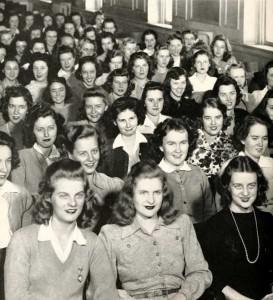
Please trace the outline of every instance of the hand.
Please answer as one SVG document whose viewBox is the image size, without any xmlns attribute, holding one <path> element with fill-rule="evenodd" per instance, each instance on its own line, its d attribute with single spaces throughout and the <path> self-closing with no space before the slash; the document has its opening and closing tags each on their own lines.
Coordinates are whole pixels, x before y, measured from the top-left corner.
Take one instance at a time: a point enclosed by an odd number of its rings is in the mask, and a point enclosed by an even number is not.
<svg viewBox="0 0 273 300">
<path fill-rule="evenodd" d="M 273 300 L 273 293 L 269 293 L 271 294 L 268 294 L 264 297 L 260 300 Z"/>
</svg>

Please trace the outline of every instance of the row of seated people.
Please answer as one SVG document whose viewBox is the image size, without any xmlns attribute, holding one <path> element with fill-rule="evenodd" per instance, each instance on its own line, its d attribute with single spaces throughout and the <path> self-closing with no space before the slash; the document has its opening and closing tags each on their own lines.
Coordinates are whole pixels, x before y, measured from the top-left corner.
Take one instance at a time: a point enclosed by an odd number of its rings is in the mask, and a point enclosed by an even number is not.
<svg viewBox="0 0 273 300">
<path fill-rule="evenodd" d="M 229 299 L 270 299 L 270 285 L 272 281 L 272 235 L 270 229 L 272 216 L 262 210 L 272 211 L 273 191 L 273 160 L 270 156 L 272 145 L 272 83 L 273 61 L 265 66 L 266 87 L 250 94 L 247 89 L 246 70 L 231 54 L 228 41 L 223 35 L 216 35 L 210 49 L 200 41 L 192 31 L 171 34 L 166 45 L 159 45 L 156 32 L 150 30 L 144 31 L 140 45 L 130 37 L 120 41 L 114 35 L 117 28 L 114 19 L 105 19 L 101 28 L 102 32 L 93 40 L 83 36 L 89 29 L 96 34 L 99 30 L 86 26 L 77 37 L 49 25 L 44 30 L 44 37 L 29 38 L 21 58 L 4 54 L 2 68 L 4 77 L 1 83 L 1 180 L 0 184 L 1 206 L 1 267 L 3 268 L 8 243 L 5 275 L 6 299 L 84 299 L 149 299 L 198 299 L 211 284 L 204 297 L 225 297 Z M 18 32 L 11 35 L 11 43 L 0 49 L 10 49 L 22 35 Z M 90 270 L 90 282 L 86 290 L 86 279 Z M 70 22 L 80 16 L 71 14 Z M 102 243 L 91 231 L 99 233 Z M 49 40 L 55 40 L 53 47 L 49 47 Z M 118 295 L 114 281 L 118 278 Z M 192 222 L 196 228 L 198 236 L 197 240 Z M 204 259 L 199 241 L 209 266 Z M 15 233 L 22 225 L 26 228 Z M 229 258 L 235 263 L 230 265 Z M 34 222 L 41 225 L 29 225 Z"/>
</svg>

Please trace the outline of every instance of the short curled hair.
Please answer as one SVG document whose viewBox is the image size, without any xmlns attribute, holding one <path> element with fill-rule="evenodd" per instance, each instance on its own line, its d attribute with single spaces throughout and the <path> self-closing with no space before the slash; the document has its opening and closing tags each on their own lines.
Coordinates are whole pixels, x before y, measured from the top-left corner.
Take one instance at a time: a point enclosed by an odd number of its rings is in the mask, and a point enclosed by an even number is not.
<svg viewBox="0 0 273 300">
<path fill-rule="evenodd" d="M 113 23 L 115 28 L 115 31 L 118 31 L 118 26 L 116 22 L 113 18 L 107 17 L 109 18 L 105 18 L 103 22 L 101 27 L 103 31 L 104 27 L 105 29 L 105 24 L 108 23 Z"/>
<path fill-rule="evenodd" d="M 204 49 L 199 49 L 201 50 L 196 51 L 193 55 L 191 59 L 192 67 L 190 73 L 194 73 L 196 70 L 194 65 L 198 56 L 201 55 L 206 55 L 208 57 L 210 65 L 207 73 L 209 74 L 207 75 L 214 76 L 215 74 L 215 65 L 212 60 L 211 53 Z"/>
<path fill-rule="evenodd" d="M 174 40 L 179 40 L 183 46 L 183 42 L 182 37 L 180 32 L 177 32 L 173 34 L 168 37 L 167 41 L 167 45 L 169 46 L 171 41 Z M 181 51 L 182 53 L 182 50 Z"/>
<path fill-rule="evenodd" d="M 238 124 L 235 129 L 234 131 L 233 140 L 234 148 L 239 151 L 243 151 L 245 147 L 243 143 L 241 142 L 246 139 L 249 134 L 251 127 L 257 124 L 264 125 L 267 129 L 268 132 L 271 127 L 271 124 L 266 120 L 254 115 L 249 115 L 244 118 L 243 122 Z"/>
<path fill-rule="evenodd" d="M 240 102 L 242 98 L 242 95 L 239 87 L 236 80 L 226 75 L 223 75 L 219 77 L 215 83 L 212 92 L 212 96 L 215 97 L 219 97 L 219 91 L 221 86 L 224 86 L 233 85 L 236 91 L 236 104 L 234 105 L 238 105 Z"/>
<path fill-rule="evenodd" d="M 66 92 L 65 101 L 66 104 L 68 101 L 72 96 L 72 94 L 70 88 L 67 84 L 66 80 L 64 77 L 60 77 L 56 76 L 52 78 L 51 79 L 44 92 L 42 97 L 43 101 L 48 103 L 52 105 L 54 103 L 52 99 L 51 92 L 50 93 L 51 85 L 54 83 L 58 83 L 62 84 L 65 88 Z"/>
<path fill-rule="evenodd" d="M 20 162 L 19 156 L 16 148 L 16 144 L 14 139 L 6 133 L 2 131 L 0 131 L 0 146 L 6 146 L 10 148 L 12 155 L 11 163 L 12 169 L 14 169 L 18 167 Z M 0 156 L 1 158 L 1 153 Z"/>
<path fill-rule="evenodd" d="M 158 212 L 158 216 L 162 217 L 166 225 L 172 223 L 176 218 L 179 212 L 173 208 L 173 193 L 169 186 L 165 175 L 163 172 L 153 160 L 145 160 L 135 164 L 132 168 L 126 179 L 123 187 L 116 202 L 113 207 L 112 218 L 111 223 L 117 224 L 121 226 L 124 226 L 132 224 L 136 215 L 136 209 L 133 200 L 134 196 L 134 192 L 138 179 L 147 179 L 145 178 L 151 179 L 158 178 L 162 182 L 163 190 L 163 199 L 160 210 Z"/>
<path fill-rule="evenodd" d="M 220 99 L 217 97 L 204 98 L 200 105 L 199 118 L 198 122 L 199 120 L 200 124 L 198 125 L 202 127 L 203 121 L 204 110 L 207 108 L 215 108 L 219 110 L 222 114 L 223 118 L 223 126 L 222 130 L 226 130 L 230 124 L 231 122 L 230 117 L 227 116 L 227 109 L 225 105 L 221 103 Z"/>
<path fill-rule="evenodd" d="M 126 63 L 125 60 L 124 53 L 120 50 L 109 50 L 106 55 L 106 56 L 105 60 L 103 64 L 105 73 L 109 73 L 110 71 L 110 66 L 109 66 L 113 58 L 118 57 L 122 57 L 122 68 L 124 68 Z"/>
<path fill-rule="evenodd" d="M 164 45 L 159 45 L 156 50 L 154 57 L 154 65 L 158 64 L 157 63 L 157 57 L 160 51 L 163 50 L 168 50 L 170 53 L 169 48 L 170 47 L 166 44 L 162 44 Z M 167 66 L 166 65 L 167 69 L 169 69 L 173 66 L 174 62 L 174 60 L 172 56 L 170 54 L 170 60 Z"/>
<path fill-rule="evenodd" d="M 91 125 L 75 125 L 70 128 L 68 135 L 68 150 L 71 155 L 73 155 L 73 152 L 75 147 L 75 143 L 80 139 L 88 138 L 91 137 L 95 137 L 97 140 L 99 148 L 100 154 L 100 160 L 99 167 L 101 162 L 102 163 L 106 157 L 106 142 L 103 136 L 99 133 L 97 129 L 96 129 Z"/>
<path fill-rule="evenodd" d="M 223 57 L 223 61 L 226 62 L 231 58 L 232 54 L 232 48 L 230 43 L 228 39 L 223 34 L 219 34 L 215 36 L 211 44 L 211 52 L 214 57 L 214 49 L 213 49 L 216 42 L 217 41 L 219 40 L 224 42 L 225 44 L 225 49 L 226 47 Z"/>
<path fill-rule="evenodd" d="M 169 118 L 158 124 L 150 141 L 151 146 L 150 151 L 150 155 L 158 164 L 164 156 L 164 153 L 159 149 L 163 144 L 163 139 L 171 130 L 178 131 L 187 131 L 188 135 L 188 139 L 189 147 L 187 155 L 187 158 L 191 156 L 192 152 L 195 150 L 198 137 L 198 132 L 196 127 L 193 121 L 183 115 L 181 118 Z"/>
<path fill-rule="evenodd" d="M 77 220 L 77 223 L 80 228 L 93 228 L 97 215 L 96 207 L 94 201 L 94 196 L 92 191 L 89 187 L 88 181 L 80 162 L 75 161 L 70 159 L 63 159 L 53 163 L 47 167 L 44 178 L 40 183 L 39 188 L 39 199 L 35 206 L 33 211 L 33 215 L 34 219 L 37 224 L 48 224 L 50 219 L 53 214 L 53 208 L 52 203 L 50 199 L 55 189 L 57 183 L 59 179 L 80 180 L 84 183 L 85 200 L 83 208 L 81 213 Z"/>
<path fill-rule="evenodd" d="M 139 45 L 140 49 L 143 50 L 146 48 L 145 39 L 146 36 L 149 35 L 153 35 L 155 39 L 156 42 L 155 47 L 156 50 L 158 46 L 159 46 L 158 35 L 156 31 L 152 29 L 146 29 L 142 34 L 141 39 L 141 43 Z"/>
<path fill-rule="evenodd" d="M 128 81 L 128 88 L 126 94 L 125 92 L 125 96 L 129 96 L 132 90 L 132 86 L 130 90 L 129 87 L 130 86 L 129 74 L 126 68 L 118 68 L 120 69 L 116 69 L 111 72 L 110 73 L 107 78 L 105 83 L 103 86 L 104 89 L 109 93 L 111 93 L 113 90 L 112 86 L 113 84 L 114 78 L 119 76 L 122 77 L 126 77 Z"/>
<path fill-rule="evenodd" d="M 96 56 L 84 56 L 86 57 L 81 57 L 79 60 L 79 64 L 78 68 L 75 72 L 75 74 L 76 78 L 82 81 L 82 73 L 81 75 L 83 65 L 87 63 L 91 63 L 95 66 L 96 72 L 96 78 L 98 78 L 99 77 L 101 72 L 100 71 L 99 66 L 95 57 Z"/>
<path fill-rule="evenodd" d="M 7 122 L 9 121 L 8 110 L 8 109 L 10 98 L 15 97 L 13 98 L 19 97 L 23 97 L 27 105 L 27 109 L 28 111 L 32 108 L 33 104 L 33 100 L 31 95 L 28 89 L 21 85 L 17 86 L 15 86 L 7 87 L 5 91 L 5 96 L 2 98 L 1 109 L 3 116 L 4 120 Z"/>
<path fill-rule="evenodd" d="M 46 53 L 34 52 L 36 53 L 32 53 L 30 57 L 30 64 L 29 68 L 33 73 L 33 66 L 36 61 L 42 61 L 46 63 L 48 67 L 48 74 L 50 74 L 51 66 L 52 68 L 51 61 L 50 55 L 49 55 Z"/>
<path fill-rule="evenodd" d="M 26 117 L 24 121 L 23 128 L 23 141 L 24 145 L 28 148 L 32 147 L 36 141 L 35 136 L 33 132 L 36 121 L 40 118 L 45 118 L 51 116 L 55 121 L 57 128 L 57 135 L 56 139 L 54 143 L 61 153 L 61 155 L 67 155 L 66 150 L 66 141 L 65 134 L 63 126 L 64 122 L 64 118 L 59 114 L 58 114 L 52 109 L 48 103 L 39 102 L 33 106 Z"/>
<path fill-rule="evenodd" d="M 192 85 L 189 80 L 189 77 L 187 73 L 183 68 L 179 67 L 172 67 L 168 72 L 163 83 L 164 91 L 164 95 L 170 95 L 171 89 L 171 79 L 178 80 L 180 76 L 185 76 L 186 80 L 186 85 L 185 90 L 182 96 L 182 98 L 186 98 L 190 99 L 192 95 L 193 89 Z"/>
<path fill-rule="evenodd" d="M 262 170 L 256 162 L 250 158 L 246 156 L 235 156 L 229 163 L 226 167 L 222 174 L 220 178 L 220 192 L 223 199 L 226 205 L 230 205 L 232 201 L 231 194 L 229 190 L 229 186 L 231 181 L 232 173 L 237 172 L 256 173 L 257 177 L 257 197 L 253 204 L 257 205 L 261 205 L 267 199 L 265 194 L 268 188 L 268 183 L 266 179 L 263 174 Z"/>
<path fill-rule="evenodd" d="M 137 59 L 144 59 L 147 63 L 149 68 L 147 77 L 150 81 L 154 73 L 153 68 L 152 61 L 148 54 L 142 51 L 138 51 L 140 52 L 136 52 L 131 55 L 128 64 L 128 70 L 130 78 L 131 79 L 133 79 L 135 76 L 133 70 L 134 64 Z"/>
</svg>

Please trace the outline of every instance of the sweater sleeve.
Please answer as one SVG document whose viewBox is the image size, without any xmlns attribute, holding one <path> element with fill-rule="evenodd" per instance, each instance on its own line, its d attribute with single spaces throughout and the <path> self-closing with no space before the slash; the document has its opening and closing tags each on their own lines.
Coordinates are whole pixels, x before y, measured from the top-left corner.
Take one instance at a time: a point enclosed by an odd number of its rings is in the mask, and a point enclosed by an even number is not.
<svg viewBox="0 0 273 300">
<path fill-rule="evenodd" d="M 92 289 L 94 293 L 94 299 L 99 300 L 105 300 L 114 299 L 112 300 L 118 299 L 117 291 L 114 277 L 113 273 L 107 252 L 103 243 L 100 239 L 96 237 L 95 244 L 93 248 L 91 257 L 90 266 L 90 273 Z"/>
<path fill-rule="evenodd" d="M 31 243 L 27 243 L 27 235 L 26 237 L 20 229 L 19 231 L 15 232 L 12 237 L 8 247 L 7 252 L 5 263 L 5 268 L 4 272 L 5 276 L 5 300 L 42 300 L 41 297 L 36 296 L 31 294 L 29 290 L 30 288 L 29 274 L 31 266 L 30 263 L 30 255 L 31 257 L 30 248 Z"/>
<path fill-rule="evenodd" d="M 26 164 L 25 160 L 23 156 L 19 150 L 20 165 L 15 169 L 11 172 L 11 176 L 12 182 L 19 185 L 20 186 L 25 187 L 25 183 L 26 177 L 25 172 L 26 174 Z"/>
<path fill-rule="evenodd" d="M 204 293 L 205 289 L 211 285 L 212 281 L 212 275 L 208 268 L 208 264 L 204 258 L 200 245 L 197 239 L 193 225 L 190 219 L 187 215 L 181 215 L 181 228 L 183 232 L 183 238 L 182 242 L 183 246 L 185 263 L 185 280 L 182 284 L 181 288 L 179 292 L 185 295 L 187 300 L 190 299 L 192 300 L 197 299 Z"/>
</svg>

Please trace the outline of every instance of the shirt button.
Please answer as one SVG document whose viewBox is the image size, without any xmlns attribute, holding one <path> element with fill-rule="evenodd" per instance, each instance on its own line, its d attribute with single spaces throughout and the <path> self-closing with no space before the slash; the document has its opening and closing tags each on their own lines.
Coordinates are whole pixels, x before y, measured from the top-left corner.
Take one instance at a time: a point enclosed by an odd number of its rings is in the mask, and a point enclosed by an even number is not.
<svg viewBox="0 0 273 300">
<path fill-rule="evenodd" d="M 159 267 L 162 265 L 160 261 L 158 264 Z"/>
<path fill-rule="evenodd" d="M 185 204 L 188 202 L 184 201 L 184 205 Z"/>
<path fill-rule="evenodd" d="M 157 258 L 160 254 L 158 253 L 156 253 Z"/>
<path fill-rule="evenodd" d="M 130 248 L 132 246 L 129 244 L 127 244 L 127 247 Z"/>
<path fill-rule="evenodd" d="M 154 240 L 153 245 L 157 245 L 157 242 L 155 241 Z"/>
</svg>

